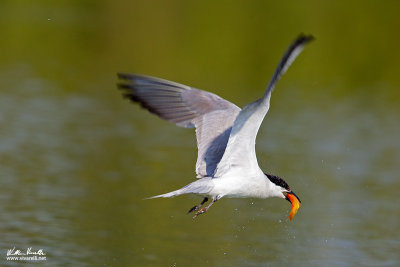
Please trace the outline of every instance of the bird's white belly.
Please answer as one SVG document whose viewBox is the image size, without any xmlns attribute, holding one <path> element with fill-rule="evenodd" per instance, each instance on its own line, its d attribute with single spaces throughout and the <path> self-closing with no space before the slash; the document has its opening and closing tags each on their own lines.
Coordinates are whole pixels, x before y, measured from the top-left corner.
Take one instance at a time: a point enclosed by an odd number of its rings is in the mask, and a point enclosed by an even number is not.
<svg viewBox="0 0 400 267">
<path fill-rule="evenodd" d="M 258 176 L 252 177 L 246 177 L 233 176 L 229 177 L 224 177 L 213 179 L 214 184 L 214 188 L 211 190 L 210 195 L 217 196 L 217 195 L 226 197 L 237 198 L 244 198 L 251 197 L 260 198 L 264 198 L 268 197 L 268 187 L 267 180 L 263 177 Z"/>
</svg>

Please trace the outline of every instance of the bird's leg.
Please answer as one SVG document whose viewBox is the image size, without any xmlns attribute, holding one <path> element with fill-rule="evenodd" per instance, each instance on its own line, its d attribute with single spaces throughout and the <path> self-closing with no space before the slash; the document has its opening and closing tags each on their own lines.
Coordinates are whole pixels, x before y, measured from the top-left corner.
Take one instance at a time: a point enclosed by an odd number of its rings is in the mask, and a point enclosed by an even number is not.
<svg viewBox="0 0 400 267">
<path fill-rule="evenodd" d="M 208 206 L 197 211 L 197 212 L 193 218 L 195 218 L 199 215 L 203 214 L 204 213 L 219 199 L 221 198 L 219 196 L 215 196 L 217 197 L 214 197 L 212 201 Z"/>
<path fill-rule="evenodd" d="M 203 205 L 205 203 L 209 200 L 208 199 L 206 196 L 201 203 L 199 204 L 201 205 L 197 205 L 191 208 L 188 212 L 188 214 L 194 211 L 196 211 L 200 209 Z"/>
</svg>

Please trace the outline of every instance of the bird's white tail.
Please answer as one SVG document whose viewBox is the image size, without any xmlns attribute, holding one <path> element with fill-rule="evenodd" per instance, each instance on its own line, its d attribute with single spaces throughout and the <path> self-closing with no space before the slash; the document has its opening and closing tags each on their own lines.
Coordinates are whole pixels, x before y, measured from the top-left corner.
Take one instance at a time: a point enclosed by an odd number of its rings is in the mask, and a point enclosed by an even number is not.
<svg viewBox="0 0 400 267">
<path fill-rule="evenodd" d="M 167 198 L 174 197 L 179 195 L 192 193 L 195 194 L 205 194 L 209 193 L 214 186 L 212 182 L 212 178 L 206 177 L 204 178 L 198 179 L 198 180 L 185 186 L 184 187 L 174 191 L 167 193 L 150 197 L 149 197 L 145 199 L 162 198 Z"/>
<path fill-rule="evenodd" d="M 153 196 L 146 198 L 145 199 L 163 198 L 168 198 L 175 197 L 175 196 L 183 194 L 182 191 L 182 189 L 180 189 L 167 193 L 159 195 Z"/>
</svg>

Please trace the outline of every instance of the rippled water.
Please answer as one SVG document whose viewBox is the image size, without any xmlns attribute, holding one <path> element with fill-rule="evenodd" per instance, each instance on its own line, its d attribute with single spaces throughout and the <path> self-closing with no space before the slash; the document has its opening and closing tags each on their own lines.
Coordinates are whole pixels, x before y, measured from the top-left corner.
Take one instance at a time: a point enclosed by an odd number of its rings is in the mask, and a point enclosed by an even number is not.
<svg viewBox="0 0 400 267">
<path fill-rule="evenodd" d="M 362 9 L 348 13 L 338 4 L 298 3 L 293 6 L 262 4 L 204 3 L 190 4 L 183 2 L 161 3 L 105 1 L 73 3 L 27 3 L 2 2 L 0 25 L 4 31 L 4 39 L 0 46 L 6 52 L 0 66 L 0 193 L 2 218 L 0 228 L 1 265 L 28 266 L 33 262 L 6 261 L 7 249 L 43 249 L 47 258 L 40 266 L 364 266 L 398 266 L 400 262 L 400 212 L 397 197 L 400 186 L 399 65 L 396 2 L 387 2 L 383 5 L 362 2 Z M 261 95 L 280 55 L 292 39 L 301 31 L 311 32 L 317 37 L 293 65 L 274 91 L 270 111 L 258 133 L 257 152 L 259 163 L 265 171 L 284 177 L 303 202 L 293 222 L 286 222 L 291 204 L 280 199 L 221 199 L 205 214 L 194 220 L 185 212 L 201 199 L 190 195 L 167 199 L 142 200 L 149 196 L 173 190 L 193 181 L 196 156 L 194 130 L 180 128 L 163 121 L 122 99 L 115 85 L 117 71 L 130 71 L 159 76 L 214 92 L 242 107 Z"/>
</svg>

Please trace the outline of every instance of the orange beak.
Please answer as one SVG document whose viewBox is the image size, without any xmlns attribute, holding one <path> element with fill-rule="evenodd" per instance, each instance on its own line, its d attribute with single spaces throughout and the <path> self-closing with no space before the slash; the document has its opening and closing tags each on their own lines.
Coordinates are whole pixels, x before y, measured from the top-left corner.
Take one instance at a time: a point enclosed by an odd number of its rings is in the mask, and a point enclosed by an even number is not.
<svg viewBox="0 0 400 267">
<path fill-rule="evenodd" d="M 301 202 L 297 196 L 294 192 L 290 192 L 286 194 L 286 199 L 291 202 L 292 206 L 292 208 L 288 218 L 291 221 L 297 212 L 300 206 L 300 202 Z"/>
</svg>

